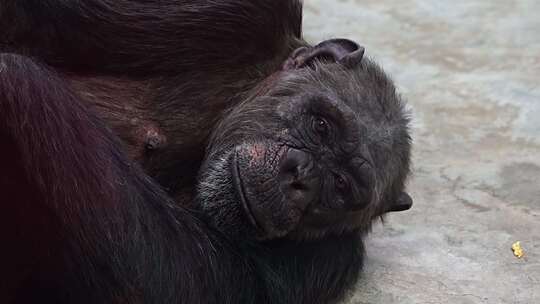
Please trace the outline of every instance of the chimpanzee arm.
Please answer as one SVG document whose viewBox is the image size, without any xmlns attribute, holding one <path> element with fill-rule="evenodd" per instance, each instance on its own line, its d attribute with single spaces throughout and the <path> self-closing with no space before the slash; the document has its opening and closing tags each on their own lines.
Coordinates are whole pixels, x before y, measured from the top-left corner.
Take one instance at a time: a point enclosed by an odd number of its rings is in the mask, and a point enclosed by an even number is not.
<svg viewBox="0 0 540 304">
<path fill-rule="evenodd" d="M 228 64 L 248 64 L 275 57 L 286 42 L 285 37 L 300 36 L 301 26 L 301 3 L 297 0 L 261 0 L 255 1 L 233 0 L 214 1 L 208 0 L 89 0 L 71 1 L 49 0 L 6 0 L 0 2 L 0 49 L 38 57 L 53 65 L 73 69 L 81 69 L 86 71 L 128 73 L 132 76 L 140 72 L 147 76 L 153 73 L 172 73 L 194 69 L 208 69 L 214 65 L 222 68 Z"/>
<path fill-rule="evenodd" d="M 235 260 L 197 219 L 185 210 L 173 206 L 167 196 L 136 166 L 128 161 L 115 137 L 77 99 L 60 78 L 45 68 L 20 55 L 0 54 L 0 196 L 0 243 L 4 244 L 0 253 L 0 302 L 29 297 L 40 302 L 53 299 L 73 303 L 200 303 L 208 303 L 242 294 L 234 288 L 241 278 L 229 278 Z M 232 286 L 216 286 L 217 282 L 228 284 Z"/>
</svg>

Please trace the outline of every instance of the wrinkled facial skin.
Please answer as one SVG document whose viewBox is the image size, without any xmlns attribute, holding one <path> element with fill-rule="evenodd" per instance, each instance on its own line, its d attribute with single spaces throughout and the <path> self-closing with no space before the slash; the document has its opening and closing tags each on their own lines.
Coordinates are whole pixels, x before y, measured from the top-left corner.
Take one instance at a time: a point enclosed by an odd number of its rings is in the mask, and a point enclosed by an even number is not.
<svg viewBox="0 0 540 304">
<path fill-rule="evenodd" d="M 319 238 L 331 234 L 337 235 L 352 231 L 367 231 L 373 219 L 391 211 L 399 211 L 409 209 L 413 201 L 402 191 L 409 171 L 410 141 L 406 111 L 391 81 L 372 61 L 365 59 L 351 66 L 316 59 L 297 69 L 286 69 L 275 76 L 275 84 L 261 95 L 253 96 L 232 110 L 221 122 L 213 135 L 205 163 L 201 169 L 198 199 L 199 206 L 216 228 L 233 237 L 252 238 L 260 240 L 280 238 L 305 239 Z"/>
</svg>

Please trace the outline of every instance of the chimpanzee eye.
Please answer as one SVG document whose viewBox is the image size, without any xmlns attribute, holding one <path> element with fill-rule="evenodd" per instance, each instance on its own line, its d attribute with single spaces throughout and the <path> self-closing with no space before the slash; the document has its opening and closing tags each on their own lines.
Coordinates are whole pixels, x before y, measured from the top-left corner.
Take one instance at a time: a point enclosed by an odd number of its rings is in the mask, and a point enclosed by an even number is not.
<svg viewBox="0 0 540 304">
<path fill-rule="evenodd" d="M 329 125 L 327 121 L 323 118 L 317 116 L 313 118 L 313 120 L 312 125 L 314 130 L 318 133 L 324 135 L 326 135 L 328 132 Z"/>
</svg>

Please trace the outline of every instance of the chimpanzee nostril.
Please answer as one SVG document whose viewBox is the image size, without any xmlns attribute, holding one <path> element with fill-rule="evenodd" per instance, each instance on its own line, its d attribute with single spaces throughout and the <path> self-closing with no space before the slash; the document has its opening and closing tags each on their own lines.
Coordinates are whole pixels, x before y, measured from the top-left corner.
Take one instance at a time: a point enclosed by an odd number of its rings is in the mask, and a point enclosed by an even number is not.
<svg viewBox="0 0 540 304">
<path fill-rule="evenodd" d="M 306 186 L 301 183 L 300 183 L 296 181 L 295 181 L 290 184 L 290 187 L 295 190 L 305 190 L 306 188 Z"/>
<path fill-rule="evenodd" d="M 301 172 L 301 171 L 306 169 L 310 164 L 311 159 L 308 154 L 300 150 L 291 148 L 287 151 L 285 156 L 284 156 L 280 165 L 280 174 L 290 174 L 298 176 Z"/>
<path fill-rule="evenodd" d="M 302 206 L 306 206 L 318 196 L 319 190 L 319 181 L 320 179 L 317 172 L 315 172 L 311 156 L 307 153 L 300 150 L 291 148 L 286 153 L 282 159 L 280 164 L 279 173 L 282 193 L 290 200 Z"/>
</svg>

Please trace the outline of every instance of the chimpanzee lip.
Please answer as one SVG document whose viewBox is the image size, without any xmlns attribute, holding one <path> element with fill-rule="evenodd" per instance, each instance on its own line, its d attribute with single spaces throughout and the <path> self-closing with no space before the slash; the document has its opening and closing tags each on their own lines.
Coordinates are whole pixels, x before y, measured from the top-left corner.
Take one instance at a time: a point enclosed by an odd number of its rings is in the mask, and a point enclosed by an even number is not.
<svg viewBox="0 0 540 304">
<path fill-rule="evenodd" d="M 250 205 L 249 201 L 245 192 L 245 187 L 241 175 L 239 166 L 239 162 L 237 156 L 237 152 L 234 152 L 232 160 L 233 163 L 232 168 L 232 172 L 233 182 L 237 194 L 240 199 L 240 202 L 249 221 L 254 227 L 262 231 L 263 231 L 262 227 L 257 221 L 254 215 Z"/>
</svg>

